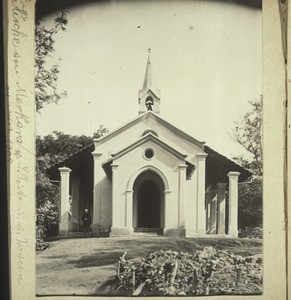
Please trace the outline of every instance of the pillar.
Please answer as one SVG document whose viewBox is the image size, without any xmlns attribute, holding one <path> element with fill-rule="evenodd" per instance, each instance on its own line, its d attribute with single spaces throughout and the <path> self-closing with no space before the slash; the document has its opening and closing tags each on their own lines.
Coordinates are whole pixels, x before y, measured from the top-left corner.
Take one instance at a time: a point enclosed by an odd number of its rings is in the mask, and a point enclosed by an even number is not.
<svg viewBox="0 0 291 300">
<path fill-rule="evenodd" d="M 210 233 L 212 234 L 216 234 L 217 232 L 217 195 L 216 191 L 212 191 L 211 196 L 210 220 Z"/>
<path fill-rule="evenodd" d="M 120 174 L 119 173 L 119 165 L 115 164 L 111 164 L 112 170 L 112 223 L 111 232 L 110 236 L 122 236 L 133 235 L 132 220 L 128 220 L 130 216 L 132 219 L 132 200 L 129 206 L 127 200 L 129 200 L 127 197 L 130 194 L 126 194 L 126 211 L 125 211 L 127 215 L 120 218 L 119 203 L 121 200 L 121 189 L 119 179 Z M 127 224 L 131 224 L 131 226 L 127 228 Z M 133 196 L 129 197 L 132 199 Z M 130 210 L 131 212 L 128 211 Z M 121 221 L 124 220 L 126 221 Z"/>
<path fill-rule="evenodd" d="M 101 186 L 102 172 L 101 159 L 102 153 L 94 152 L 91 154 L 93 155 L 94 163 L 93 187 L 93 197 L 92 226 L 93 234 L 97 236 L 101 235 L 100 234 L 101 220 Z"/>
<path fill-rule="evenodd" d="M 186 175 L 186 171 L 187 165 L 179 165 L 179 197 L 178 216 L 178 225 L 179 229 L 185 229 L 185 217 L 184 210 L 185 202 L 184 204 L 185 198 L 185 187 Z"/>
<path fill-rule="evenodd" d="M 61 180 L 61 189 L 60 208 L 59 229 L 59 235 L 62 236 L 68 235 L 69 231 L 69 217 L 70 205 L 69 201 L 70 193 L 69 195 L 70 181 L 70 175 L 71 169 L 66 167 L 62 167 L 60 168 L 59 168 Z"/>
<path fill-rule="evenodd" d="M 206 192 L 206 233 L 210 233 L 211 223 L 211 213 L 210 215 L 211 211 L 211 191 L 209 190 L 207 191 Z"/>
<path fill-rule="evenodd" d="M 240 174 L 239 172 L 230 172 L 227 174 L 229 178 L 229 219 L 228 234 L 232 236 L 233 237 L 237 237 L 238 235 L 238 178 Z"/>
<path fill-rule="evenodd" d="M 197 208 L 196 215 L 197 219 L 196 226 L 196 234 L 199 235 L 206 235 L 206 217 L 205 196 L 205 167 L 207 154 L 205 153 L 197 153 Z"/>
<path fill-rule="evenodd" d="M 126 193 L 126 225 L 125 223 L 126 228 L 128 228 L 133 230 L 132 222 L 133 220 L 133 190 L 127 190 Z"/>
<path fill-rule="evenodd" d="M 225 224 L 226 220 L 226 183 L 217 183 L 218 189 L 218 205 L 217 210 L 218 210 L 217 214 L 218 218 L 218 234 L 226 234 L 226 228 Z"/>
</svg>

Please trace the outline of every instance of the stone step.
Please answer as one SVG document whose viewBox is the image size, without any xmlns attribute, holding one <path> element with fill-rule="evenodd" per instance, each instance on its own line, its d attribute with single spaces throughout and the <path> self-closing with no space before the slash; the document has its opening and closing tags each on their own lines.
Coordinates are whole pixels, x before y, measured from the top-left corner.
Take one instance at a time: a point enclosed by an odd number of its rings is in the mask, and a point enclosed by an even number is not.
<svg viewBox="0 0 291 300">
<path fill-rule="evenodd" d="M 85 236 L 85 232 L 69 232 L 68 235 L 71 236 L 78 237 Z M 88 235 L 91 235 L 92 232 L 88 232 Z"/>
<path fill-rule="evenodd" d="M 163 230 L 159 228 L 135 228 L 134 231 L 134 235 L 139 236 L 155 236 L 159 235 L 163 233 Z"/>
</svg>

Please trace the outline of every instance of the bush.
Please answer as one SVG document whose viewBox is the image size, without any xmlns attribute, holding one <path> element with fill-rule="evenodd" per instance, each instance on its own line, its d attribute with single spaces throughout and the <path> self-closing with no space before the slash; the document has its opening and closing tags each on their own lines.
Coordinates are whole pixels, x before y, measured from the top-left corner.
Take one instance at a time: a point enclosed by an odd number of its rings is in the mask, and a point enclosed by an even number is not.
<svg viewBox="0 0 291 300">
<path fill-rule="evenodd" d="M 121 291 L 127 291 L 129 294 L 147 296 L 162 295 L 184 295 L 188 296 L 193 295 L 241 294 L 261 294 L 262 268 L 262 259 L 260 256 L 256 257 L 244 257 L 221 251 L 217 251 L 212 247 L 206 247 L 202 250 L 190 253 L 171 251 L 158 251 L 137 259 L 126 261 L 121 259 L 118 271 L 119 285 L 118 289 Z"/>
<path fill-rule="evenodd" d="M 239 201 L 238 203 L 239 207 L 238 216 L 239 228 L 242 229 L 248 227 L 262 227 L 262 207 L 263 203 L 262 196 L 262 178 L 254 178 L 251 182 L 241 183 L 239 185 Z"/>
<path fill-rule="evenodd" d="M 36 213 L 36 249 L 38 251 L 46 249 L 48 243 L 45 243 L 45 239 L 49 236 L 56 234 L 58 229 L 59 209 L 59 188 L 51 183 L 44 173 L 38 172 L 36 180 L 36 206 L 37 204 Z"/>
<path fill-rule="evenodd" d="M 263 237 L 263 231 L 261 227 L 247 227 L 243 229 L 242 229 L 240 234 L 239 235 L 240 238 L 255 238 L 262 239 Z"/>
<path fill-rule="evenodd" d="M 36 227 L 36 251 L 42 251 L 48 248 L 48 243 L 44 241 L 45 234 L 44 233 L 44 227 L 39 225 L 39 226 Z"/>
</svg>

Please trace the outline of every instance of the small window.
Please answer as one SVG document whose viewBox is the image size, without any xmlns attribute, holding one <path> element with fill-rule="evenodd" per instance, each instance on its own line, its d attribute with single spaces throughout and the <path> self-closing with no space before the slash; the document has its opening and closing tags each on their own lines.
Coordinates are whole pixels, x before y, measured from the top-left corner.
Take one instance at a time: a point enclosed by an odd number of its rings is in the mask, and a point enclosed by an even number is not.
<svg viewBox="0 0 291 300">
<path fill-rule="evenodd" d="M 154 153 L 153 149 L 148 148 L 148 149 L 145 150 L 144 154 L 147 159 L 151 159 L 154 155 Z"/>
</svg>

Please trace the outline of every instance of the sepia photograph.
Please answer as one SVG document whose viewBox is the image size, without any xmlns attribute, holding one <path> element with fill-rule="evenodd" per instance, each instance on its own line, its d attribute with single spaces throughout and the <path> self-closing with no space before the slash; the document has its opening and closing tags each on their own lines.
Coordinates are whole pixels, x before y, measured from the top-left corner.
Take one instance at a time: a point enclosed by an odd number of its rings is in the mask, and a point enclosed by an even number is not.
<svg viewBox="0 0 291 300">
<path fill-rule="evenodd" d="M 263 109 L 262 70 L 262 1 L 153 1 L 53 1 L 37 0 L 35 24 L 36 167 L 36 296 L 66 295 L 93 296 L 170 296 L 259 295 L 263 293 L 263 188 L 262 131 Z"/>
</svg>

